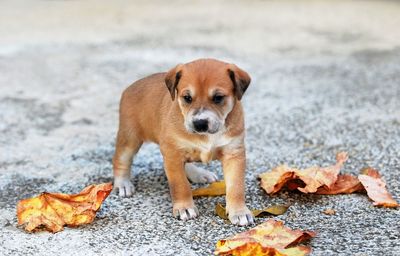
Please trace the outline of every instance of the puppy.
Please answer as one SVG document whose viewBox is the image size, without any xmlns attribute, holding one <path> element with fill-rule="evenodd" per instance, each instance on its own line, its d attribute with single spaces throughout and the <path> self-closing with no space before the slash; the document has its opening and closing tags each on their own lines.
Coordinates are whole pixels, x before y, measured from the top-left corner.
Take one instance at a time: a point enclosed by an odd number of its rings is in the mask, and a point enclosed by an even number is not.
<svg viewBox="0 0 400 256">
<path fill-rule="evenodd" d="M 187 220 L 197 217 L 199 213 L 193 201 L 189 179 L 193 182 L 213 182 L 218 178 L 212 173 L 195 166 L 191 162 L 201 162 L 206 163 L 216 159 L 221 161 L 226 185 L 226 208 L 230 221 L 234 224 L 243 226 L 253 223 L 253 217 L 245 203 L 245 187 L 244 183 L 246 163 L 244 139 L 244 119 L 242 107 L 240 100 L 248 87 L 251 79 L 247 73 L 234 65 L 212 59 L 200 59 L 189 63 L 178 65 L 166 73 L 159 73 L 151 75 L 135 82 L 123 92 L 120 104 L 120 119 L 115 152 L 113 159 L 114 187 L 119 191 L 119 195 L 125 197 L 131 196 L 134 191 L 134 187 L 130 180 L 130 170 L 133 157 L 144 142 L 153 142 L 159 144 L 169 185 L 173 206 L 173 215 L 183 220 Z"/>
</svg>

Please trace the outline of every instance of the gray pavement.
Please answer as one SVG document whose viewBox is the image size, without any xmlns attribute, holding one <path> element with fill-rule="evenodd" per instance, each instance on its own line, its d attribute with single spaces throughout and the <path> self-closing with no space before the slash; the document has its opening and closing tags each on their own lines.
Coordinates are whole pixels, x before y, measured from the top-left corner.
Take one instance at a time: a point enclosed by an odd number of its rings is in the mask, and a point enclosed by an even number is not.
<svg viewBox="0 0 400 256">
<path fill-rule="evenodd" d="M 105 202 L 94 223 L 55 234 L 45 233 L 28 234 L 16 227 L 15 207 L 18 200 L 46 191 L 76 193 L 88 184 L 111 181 L 111 160 L 117 126 L 119 97 L 123 89 L 135 80 L 149 74 L 166 70 L 178 63 L 202 57 L 212 57 L 236 63 L 252 75 L 252 83 L 244 98 L 247 132 L 247 203 L 252 209 L 279 203 L 292 203 L 287 213 L 276 218 L 284 221 L 290 227 L 318 231 L 318 236 L 310 242 L 314 255 L 400 255 L 400 209 L 375 208 L 365 195 L 354 194 L 350 195 L 324 196 L 281 193 L 270 198 L 259 187 L 256 175 L 281 163 L 302 167 L 318 164 L 328 165 L 334 162 L 335 153 L 342 150 L 349 151 L 350 159 L 343 171 L 355 174 L 367 164 L 380 170 L 395 198 L 400 201 L 400 2 L 390 1 L 134 1 L 1 1 L 0 13 L 0 255 L 211 255 L 218 240 L 247 229 L 228 225 L 212 213 L 217 202 L 225 203 L 223 197 L 195 199 L 201 215 L 198 219 L 184 223 L 172 218 L 170 197 L 159 150 L 156 145 L 145 145 L 135 159 L 133 168 L 136 193 L 133 198 L 121 199 L 112 194 Z M 220 163 L 212 163 L 205 167 L 222 177 Z M 336 215 L 330 216 L 320 213 L 327 208 L 336 209 Z"/>
</svg>

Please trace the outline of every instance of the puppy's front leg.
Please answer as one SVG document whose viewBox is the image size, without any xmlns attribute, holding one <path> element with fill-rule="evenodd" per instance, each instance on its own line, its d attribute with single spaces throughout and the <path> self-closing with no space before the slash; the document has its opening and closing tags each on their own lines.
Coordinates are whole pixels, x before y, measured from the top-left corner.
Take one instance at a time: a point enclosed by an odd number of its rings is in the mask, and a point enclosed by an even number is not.
<svg viewBox="0 0 400 256">
<path fill-rule="evenodd" d="M 245 168 L 246 162 L 244 145 L 243 148 L 228 151 L 223 153 L 221 161 L 226 185 L 226 210 L 228 214 L 229 220 L 234 224 L 243 226 L 255 223 L 251 211 L 247 207 L 245 203 Z"/>
<path fill-rule="evenodd" d="M 185 165 L 184 158 L 178 153 L 170 153 L 171 149 L 169 147 L 168 152 L 161 150 L 163 154 L 165 170 L 169 185 L 173 206 L 173 216 L 185 221 L 197 217 L 199 213 L 194 203 L 190 186 L 190 184 L 186 176 L 184 167 Z"/>
<path fill-rule="evenodd" d="M 114 190 L 119 190 L 119 196 L 126 197 L 131 197 L 134 191 L 134 187 L 130 180 L 131 174 L 131 168 L 132 160 L 133 156 L 137 153 L 142 144 L 142 141 L 134 136 L 133 133 L 128 133 L 124 128 L 120 128 L 117 137 L 115 154 L 113 158 L 114 186 Z M 124 123 L 121 123 L 121 126 L 123 127 Z"/>
</svg>

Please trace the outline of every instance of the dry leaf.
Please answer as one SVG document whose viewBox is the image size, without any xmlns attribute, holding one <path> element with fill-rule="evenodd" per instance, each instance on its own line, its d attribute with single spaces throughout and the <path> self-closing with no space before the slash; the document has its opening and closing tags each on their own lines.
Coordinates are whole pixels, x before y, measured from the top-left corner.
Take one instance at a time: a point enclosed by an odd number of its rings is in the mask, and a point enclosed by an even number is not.
<svg viewBox="0 0 400 256">
<path fill-rule="evenodd" d="M 274 206 L 267 207 L 263 209 L 259 210 L 252 210 L 254 217 L 264 217 L 269 214 L 275 215 L 275 216 L 284 214 L 287 210 L 290 207 L 286 205 L 272 205 Z"/>
<path fill-rule="evenodd" d="M 192 193 L 193 197 L 210 196 L 218 196 L 225 195 L 226 193 L 226 188 L 225 183 L 222 179 L 222 181 L 219 181 L 211 183 L 209 186 L 203 188 L 199 188 L 192 191 Z"/>
<path fill-rule="evenodd" d="M 294 179 L 294 174 L 297 169 L 294 169 L 289 167 L 285 165 L 281 165 L 271 170 L 273 171 L 263 173 L 258 176 L 261 180 L 261 187 L 269 194 L 273 194 L 277 192 L 290 180 Z"/>
<path fill-rule="evenodd" d="M 375 206 L 392 207 L 398 207 L 399 205 L 393 198 L 389 193 L 386 188 L 386 183 L 382 179 L 378 171 L 377 171 L 372 168 L 367 168 L 361 172 L 366 174 L 359 174 L 358 178 L 364 187 L 368 194 L 369 198 L 373 200 Z"/>
<path fill-rule="evenodd" d="M 235 251 L 231 253 L 222 253 L 218 254 L 218 252 L 215 252 L 216 255 L 242 256 L 304 256 L 310 253 L 311 249 L 309 247 L 303 246 L 299 246 L 293 247 L 286 249 L 277 249 L 269 247 L 265 248 L 264 248 L 258 243 L 254 243 L 250 242 L 246 244 L 239 250 L 241 251 Z"/>
<path fill-rule="evenodd" d="M 281 215 L 285 213 L 289 207 L 290 206 L 282 205 L 272 205 L 274 206 L 267 207 L 261 210 L 252 210 L 252 213 L 254 217 L 264 217 L 269 214 L 276 215 Z M 221 218 L 225 220 L 228 220 L 228 216 L 227 216 L 225 207 L 223 206 L 219 203 L 217 203 L 215 207 L 215 213 Z"/>
<path fill-rule="evenodd" d="M 269 256 L 278 255 L 285 255 L 290 256 L 305 255 L 311 252 L 311 248 L 304 246 L 298 246 L 298 244 L 315 236 L 315 232 L 296 230 L 292 230 L 284 226 L 282 221 L 269 220 L 254 228 L 236 235 L 230 238 L 217 241 L 215 254 L 218 255 L 271 255 Z"/>
<path fill-rule="evenodd" d="M 336 155 L 336 164 L 328 167 L 312 167 L 302 170 L 291 168 L 285 165 L 278 166 L 269 172 L 262 173 L 259 177 L 261 180 L 261 186 L 269 195 L 280 191 L 282 187 L 286 185 L 287 189 L 292 191 L 297 190 L 306 193 L 314 193 L 323 195 L 346 194 L 357 192 L 363 192 L 367 191 L 368 196 L 374 201 L 374 205 L 388 207 L 398 207 L 399 205 L 387 191 L 385 182 L 382 179 L 378 171 L 368 167 L 363 169 L 358 177 L 349 174 L 339 175 L 340 170 L 345 162 L 348 158 L 347 153 L 343 152 Z"/>
<path fill-rule="evenodd" d="M 261 179 L 261 186 L 267 193 L 272 194 L 278 192 L 285 184 L 289 182 L 289 189 L 297 189 L 304 193 L 315 193 L 319 187 L 325 186 L 329 188 L 333 186 L 344 163 L 348 158 L 347 153 L 341 152 L 336 155 L 336 164 L 328 167 L 312 167 L 302 170 L 291 168 L 285 165 L 279 166 L 273 169 L 272 171 L 264 173 L 259 176 Z M 301 179 L 301 183 L 297 181 Z"/>
<path fill-rule="evenodd" d="M 228 220 L 228 217 L 226 213 L 226 208 L 219 203 L 217 203 L 215 207 L 215 213 L 221 218 L 225 220 Z"/>
<path fill-rule="evenodd" d="M 339 152 L 336 157 L 336 164 L 332 166 L 321 168 L 323 167 L 313 167 L 302 170 L 299 170 L 296 174 L 300 180 L 301 180 L 307 185 L 303 188 L 300 187 L 297 189 L 304 193 L 312 193 L 316 192 L 319 187 L 324 186 L 331 187 L 336 181 L 339 173 L 344 163 L 348 158 L 347 153 L 343 152 Z"/>
<path fill-rule="evenodd" d="M 332 215 L 336 214 L 336 211 L 333 209 L 326 209 L 323 211 L 321 212 L 327 215 Z"/>
<path fill-rule="evenodd" d="M 19 201 L 17 207 L 17 216 L 19 225 L 25 225 L 25 229 L 30 232 L 39 230 L 40 229 L 45 229 L 53 233 L 61 231 L 65 225 L 72 226 L 77 226 L 83 224 L 91 223 L 95 217 L 97 211 L 100 207 L 102 203 L 112 190 L 112 183 L 103 183 L 105 184 L 91 185 L 82 190 L 79 194 L 69 195 L 70 194 L 52 193 L 44 192 L 37 197 L 26 199 Z"/>
<path fill-rule="evenodd" d="M 341 194 L 348 194 L 356 192 L 361 192 L 365 191 L 364 187 L 363 186 L 357 177 L 349 174 L 345 174 L 343 175 L 339 175 L 336 182 L 329 188 L 330 187 L 325 186 L 321 187 L 317 190 L 316 194 L 326 195 Z"/>
</svg>

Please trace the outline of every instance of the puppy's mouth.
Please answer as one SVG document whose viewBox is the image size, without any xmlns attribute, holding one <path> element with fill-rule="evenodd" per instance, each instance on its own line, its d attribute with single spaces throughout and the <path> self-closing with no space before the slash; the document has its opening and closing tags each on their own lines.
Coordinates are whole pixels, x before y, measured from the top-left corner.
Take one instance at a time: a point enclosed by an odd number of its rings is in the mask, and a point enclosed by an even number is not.
<svg viewBox="0 0 400 256">
<path fill-rule="evenodd" d="M 191 133 L 197 134 L 201 135 L 214 134 L 218 132 L 218 130 L 212 131 L 213 130 L 203 132 L 195 131 L 197 130 L 192 130 Z"/>
</svg>

